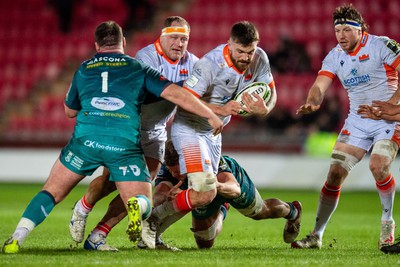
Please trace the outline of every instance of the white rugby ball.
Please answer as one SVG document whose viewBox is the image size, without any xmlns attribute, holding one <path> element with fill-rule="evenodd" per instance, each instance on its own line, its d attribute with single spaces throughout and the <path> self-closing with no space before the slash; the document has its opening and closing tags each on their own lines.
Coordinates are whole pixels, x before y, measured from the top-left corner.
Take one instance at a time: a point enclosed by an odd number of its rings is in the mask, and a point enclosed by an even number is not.
<svg viewBox="0 0 400 267">
<path fill-rule="evenodd" d="M 250 94 L 253 98 L 254 101 L 258 100 L 253 95 L 257 94 L 258 95 L 263 99 L 265 103 L 267 103 L 271 97 L 271 89 L 266 83 L 262 82 L 255 82 L 250 84 L 243 89 L 238 93 L 235 95 L 234 100 L 238 102 L 243 106 L 245 106 L 242 100 L 243 93 L 246 92 Z M 240 115 L 245 116 L 249 114 L 245 111 L 241 109 L 238 113 Z"/>
</svg>

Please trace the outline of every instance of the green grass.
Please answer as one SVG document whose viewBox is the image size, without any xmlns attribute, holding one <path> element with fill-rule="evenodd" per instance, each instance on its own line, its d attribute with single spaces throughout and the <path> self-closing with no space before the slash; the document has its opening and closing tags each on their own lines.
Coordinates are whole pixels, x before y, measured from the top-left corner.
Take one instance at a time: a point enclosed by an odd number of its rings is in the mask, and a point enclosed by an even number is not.
<svg viewBox="0 0 400 267">
<path fill-rule="evenodd" d="M 400 264 L 400 255 L 385 255 L 376 248 L 379 234 L 380 212 L 379 198 L 376 192 L 342 192 L 340 204 L 325 232 L 322 250 L 294 250 L 282 241 L 283 219 L 254 221 L 241 215 L 233 209 L 230 210 L 224 224 L 224 229 L 217 238 L 213 248 L 209 250 L 198 250 L 190 230 L 191 222 L 189 215 L 170 228 L 164 235 L 164 239 L 172 245 L 182 248 L 183 252 L 155 251 L 140 250 L 131 246 L 125 233 L 126 220 L 118 225 L 109 235 L 108 242 L 121 250 L 115 253 L 85 251 L 82 246 L 74 247 L 68 232 L 68 224 L 74 202 L 84 193 L 86 186 L 79 186 L 60 204 L 56 206 L 48 218 L 30 234 L 23 244 L 20 253 L 15 255 L 7 255 L 0 253 L 0 266 L 203 266 L 311 266 L 382 266 Z M 33 184 L 0 184 L 0 242 L 5 241 L 12 233 L 29 200 L 41 189 L 41 185 Z M 303 205 L 303 219 L 300 237 L 304 237 L 313 228 L 319 192 L 309 191 L 267 190 L 260 191 L 264 198 L 276 197 L 286 201 L 300 200 Z M 100 201 L 89 217 L 87 234 L 102 216 L 112 196 Z M 399 201 L 395 200 L 395 217 L 400 223 Z"/>
</svg>

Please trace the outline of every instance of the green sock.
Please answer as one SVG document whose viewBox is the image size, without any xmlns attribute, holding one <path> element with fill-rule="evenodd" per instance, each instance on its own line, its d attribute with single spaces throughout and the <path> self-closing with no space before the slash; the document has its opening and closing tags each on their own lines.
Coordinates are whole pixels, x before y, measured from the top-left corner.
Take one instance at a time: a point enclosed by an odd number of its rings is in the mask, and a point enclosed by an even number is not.
<svg viewBox="0 0 400 267">
<path fill-rule="evenodd" d="M 44 190 L 40 192 L 39 192 L 30 202 L 22 216 L 23 217 L 28 219 L 32 221 L 36 226 L 43 222 L 50 212 L 51 212 L 55 205 L 55 201 L 53 196 L 48 192 Z"/>
</svg>

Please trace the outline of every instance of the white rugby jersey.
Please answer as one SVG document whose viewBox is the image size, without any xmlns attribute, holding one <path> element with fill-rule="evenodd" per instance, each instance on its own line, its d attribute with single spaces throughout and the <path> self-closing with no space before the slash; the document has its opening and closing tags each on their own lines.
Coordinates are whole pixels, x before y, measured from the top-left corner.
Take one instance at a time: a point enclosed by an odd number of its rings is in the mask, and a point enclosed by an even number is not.
<svg viewBox="0 0 400 267">
<path fill-rule="evenodd" d="M 194 64 L 199 59 L 195 55 L 187 51 L 181 59 L 174 62 L 169 59 L 163 52 L 159 38 L 155 43 L 147 46 L 138 51 L 135 58 L 156 69 L 165 77 L 169 80 L 176 83 L 187 79 L 193 68 Z M 144 103 L 142 106 L 141 122 L 142 130 L 146 131 L 154 129 L 154 130 L 166 128 L 166 124 L 173 114 L 175 104 L 163 99 L 159 99 L 159 101 L 148 104 Z M 152 95 L 148 96 L 152 98 Z"/>
<path fill-rule="evenodd" d="M 364 33 L 360 44 L 354 52 L 348 53 L 342 50 L 339 44 L 331 50 L 324 60 L 319 75 L 325 75 L 333 79 L 337 76 L 345 89 L 347 90 L 349 99 L 350 107 L 349 115 L 361 117 L 357 113 L 358 105 L 365 104 L 370 105 L 373 100 L 388 101 L 398 88 L 398 75 L 396 69 L 400 62 L 400 49 L 396 42 L 387 37 L 377 36 L 366 33 Z"/>
<path fill-rule="evenodd" d="M 257 47 L 252 61 L 248 69 L 244 72 L 238 71 L 232 62 L 227 44 L 223 44 L 210 51 L 195 64 L 193 71 L 189 77 L 184 83 L 184 87 L 188 89 L 205 102 L 222 106 L 232 99 L 235 94 L 243 89 L 252 82 L 265 82 L 275 91 L 273 79 L 267 55 L 261 48 Z M 179 108 L 173 122 L 189 125 L 198 131 L 205 132 L 212 130 L 207 120 Z M 221 117 L 225 126 L 230 120 L 231 116 Z"/>
</svg>

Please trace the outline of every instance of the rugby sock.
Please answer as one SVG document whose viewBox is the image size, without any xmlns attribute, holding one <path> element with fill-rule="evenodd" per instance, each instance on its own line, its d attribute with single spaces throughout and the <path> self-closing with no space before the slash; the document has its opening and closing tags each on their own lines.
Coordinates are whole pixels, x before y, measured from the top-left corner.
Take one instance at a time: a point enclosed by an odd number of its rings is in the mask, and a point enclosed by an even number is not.
<svg viewBox="0 0 400 267">
<path fill-rule="evenodd" d="M 30 202 L 22 216 L 24 218 L 26 218 L 32 221 L 35 225 L 36 226 L 43 222 L 50 212 L 51 212 L 55 205 L 55 201 L 53 196 L 47 191 L 43 190 L 44 191 L 39 192 Z"/>
<path fill-rule="evenodd" d="M 323 234 L 328 222 L 329 222 L 331 216 L 337 207 L 339 202 L 341 186 L 333 186 L 329 185 L 325 182 L 320 194 L 319 205 L 318 205 L 316 221 L 314 229 L 314 233 L 321 239 L 322 239 Z"/>
<path fill-rule="evenodd" d="M 149 199 L 144 195 L 136 195 L 136 197 L 138 201 L 140 207 L 140 211 L 142 218 L 142 220 L 146 220 L 151 214 L 151 208 L 152 206 Z"/>
<path fill-rule="evenodd" d="M 20 246 L 30 232 L 34 229 L 35 225 L 32 221 L 26 218 L 21 218 L 12 236 L 12 238 L 18 240 Z"/>
<path fill-rule="evenodd" d="M 157 235 L 159 236 L 166 231 L 167 228 L 185 216 L 188 212 L 186 211 L 184 212 L 176 212 L 164 218 L 160 223 L 157 230 Z"/>
<path fill-rule="evenodd" d="M 91 235 L 95 235 L 100 234 L 104 235 L 106 238 L 107 236 L 111 230 L 111 227 L 105 224 L 99 223 L 91 233 Z"/>
<path fill-rule="evenodd" d="M 389 174 L 384 181 L 380 182 L 376 182 L 376 186 L 380 197 L 380 199 L 382 206 L 382 215 L 381 220 L 384 221 L 393 221 L 393 205 L 395 194 L 396 185 L 395 184 L 395 180 L 392 175 L 393 174 Z"/>
<path fill-rule="evenodd" d="M 77 203 L 75 207 L 76 210 L 83 215 L 88 215 L 91 211 L 92 210 L 94 205 L 89 204 L 86 200 L 86 193 Z"/>
<path fill-rule="evenodd" d="M 295 207 L 293 203 L 289 202 L 286 204 L 288 204 L 290 208 L 289 213 L 286 217 L 284 217 L 285 219 L 290 220 L 295 220 L 297 218 L 298 212 L 297 208 Z"/>
<path fill-rule="evenodd" d="M 184 190 L 179 193 L 174 200 L 170 201 L 167 201 L 160 205 L 154 208 L 152 213 L 160 220 L 164 220 L 166 217 L 178 212 L 190 211 L 192 208 L 189 197 L 191 188 L 187 190 Z"/>
<path fill-rule="evenodd" d="M 50 212 L 51 212 L 55 205 L 54 197 L 47 191 L 43 190 L 36 195 L 31 201 L 28 205 L 23 214 L 12 236 L 13 239 L 17 239 L 20 245 L 24 241 L 28 234 L 38 225 L 43 222 Z"/>
</svg>

